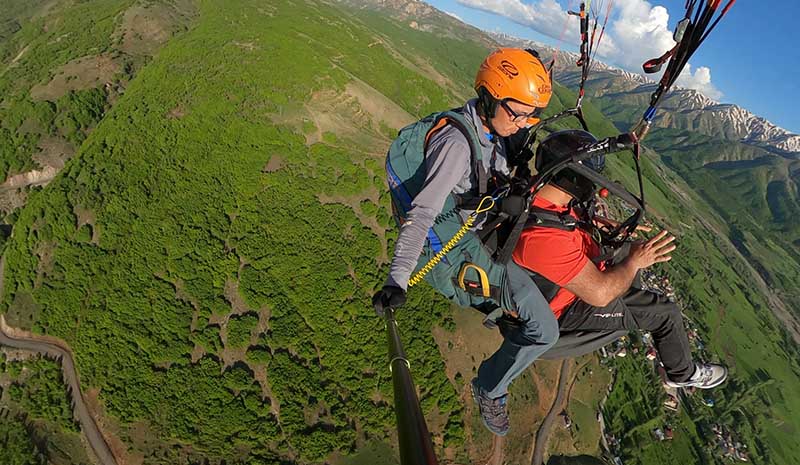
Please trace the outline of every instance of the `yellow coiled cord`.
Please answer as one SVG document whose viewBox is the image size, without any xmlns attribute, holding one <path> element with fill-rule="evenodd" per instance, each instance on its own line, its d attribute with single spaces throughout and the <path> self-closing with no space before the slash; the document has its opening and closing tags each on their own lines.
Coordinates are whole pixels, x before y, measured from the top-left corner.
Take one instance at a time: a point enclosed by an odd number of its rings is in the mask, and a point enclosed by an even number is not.
<svg viewBox="0 0 800 465">
<path fill-rule="evenodd" d="M 495 202 L 492 196 L 487 196 L 482 199 L 477 208 L 473 213 L 469 215 L 462 226 L 435 256 L 434 256 L 412 277 L 408 280 L 408 287 L 412 287 L 422 281 L 425 275 L 433 269 L 445 256 L 450 250 L 454 248 L 457 244 L 467 233 L 472 227 L 478 215 L 493 208 Z"/>
</svg>

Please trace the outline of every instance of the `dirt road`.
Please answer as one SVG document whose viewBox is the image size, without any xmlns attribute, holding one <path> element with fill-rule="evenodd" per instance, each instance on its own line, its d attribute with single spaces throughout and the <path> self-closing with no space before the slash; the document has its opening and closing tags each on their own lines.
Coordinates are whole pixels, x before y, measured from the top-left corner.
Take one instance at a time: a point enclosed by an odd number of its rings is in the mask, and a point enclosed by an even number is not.
<svg viewBox="0 0 800 465">
<path fill-rule="evenodd" d="M 544 453 L 546 448 L 552 424 L 562 408 L 567 389 L 571 359 L 564 359 L 561 365 L 556 397 L 548 413 L 542 422 L 538 431 L 535 437 L 535 442 L 531 465 L 542 465 Z"/>
</svg>

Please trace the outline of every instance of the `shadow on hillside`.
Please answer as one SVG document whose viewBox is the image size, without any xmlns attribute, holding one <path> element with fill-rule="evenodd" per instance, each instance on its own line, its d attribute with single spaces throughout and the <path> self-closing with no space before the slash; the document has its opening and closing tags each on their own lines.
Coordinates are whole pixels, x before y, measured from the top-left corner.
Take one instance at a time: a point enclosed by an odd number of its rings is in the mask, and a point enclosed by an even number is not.
<svg viewBox="0 0 800 465">
<path fill-rule="evenodd" d="M 551 456 L 547 462 L 547 465 L 606 465 L 606 462 L 598 458 L 589 455 L 569 456 L 555 455 L 557 456 Z"/>
</svg>

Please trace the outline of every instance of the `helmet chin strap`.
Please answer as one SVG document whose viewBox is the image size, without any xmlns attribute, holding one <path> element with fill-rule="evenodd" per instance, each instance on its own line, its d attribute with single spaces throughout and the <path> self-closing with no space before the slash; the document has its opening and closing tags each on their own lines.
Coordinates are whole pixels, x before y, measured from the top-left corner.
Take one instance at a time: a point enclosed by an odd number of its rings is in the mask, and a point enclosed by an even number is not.
<svg viewBox="0 0 800 465">
<path fill-rule="evenodd" d="M 478 93 L 478 112 L 485 127 L 488 128 L 490 133 L 494 136 L 500 137 L 491 122 L 492 119 L 496 113 L 497 104 L 493 97 L 486 92 L 483 88 L 481 92 Z M 494 107 L 493 111 L 487 111 L 486 105 L 491 103 Z"/>
<path fill-rule="evenodd" d="M 489 130 L 490 135 L 493 137 L 500 137 L 499 135 L 491 123 L 490 119 L 485 118 L 485 116 L 481 115 L 481 119 L 483 124 L 485 128 Z"/>
</svg>

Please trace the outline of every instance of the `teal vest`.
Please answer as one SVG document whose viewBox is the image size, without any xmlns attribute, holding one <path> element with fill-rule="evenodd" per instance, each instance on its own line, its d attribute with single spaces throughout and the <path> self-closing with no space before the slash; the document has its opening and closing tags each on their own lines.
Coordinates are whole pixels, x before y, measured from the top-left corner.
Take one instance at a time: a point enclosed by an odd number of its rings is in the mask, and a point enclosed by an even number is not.
<svg viewBox="0 0 800 465">
<path fill-rule="evenodd" d="M 474 201 L 486 195 L 488 187 L 488 173 L 483 164 L 480 140 L 471 122 L 461 112 L 452 110 L 432 114 L 402 129 L 388 151 L 386 162 L 387 178 L 391 196 L 394 216 L 399 226 L 406 220 L 413 201 L 424 185 L 426 174 L 425 155 L 426 143 L 433 131 L 445 127 L 441 120 L 445 119 L 464 134 L 470 146 L 470 162 L 478 183 L 477 189 L 463 195 L 450 194 L 429 232 L 415 272 L 425 265 L 456 233 L 463 225 L 459 209 L 474 209 Z M 447 297 L 463 306 L 474 306 L 483 303 L 486 299 L 472 295 L 460 289 L 454 281 L 465 261 L 473 263 L 486 270 L 493 288 L 498 289 L 505 280 L 504 267 L 495 264 L 478 237 L 473 233 L 469 233 L 425 276 L 425 280 Z M 494 291 L 493 299 L 499 302 L 500 296 Z M 467 277 L 477 279 L 477 275 Z"/>
<path fill-rule="evenodd" d="M 398 136 L 389 148 L 386 160 L 386 169 L 395 220 L 400 224 L 406 219 L 414 198 L 420 191 L 425 181 L 426 172 L 425 161 L 425 151 L 427 142 L 433 129 L 440 129 L 444 127 L 443 120 L 457 128 L 465 135 L 470 147 L 471 166 L 478 180 L 478 190 L 461 197 L 451 193 L 446 200 L 443 208 L 434 225 L 429 232 L 426 245 L 435 253 L 455 234 L 460 226 L 460 221 L 444 221 L 449 217 L 458 217 L 458 208 L 464 204 L 466 198 L 479 198 L 486 192 L 488 183 L 488 174 L 483 164 L 479 138 L 470 122 L 461 112 L 452 110 L 432 114 L 400 130 Z"/>
</svg>

